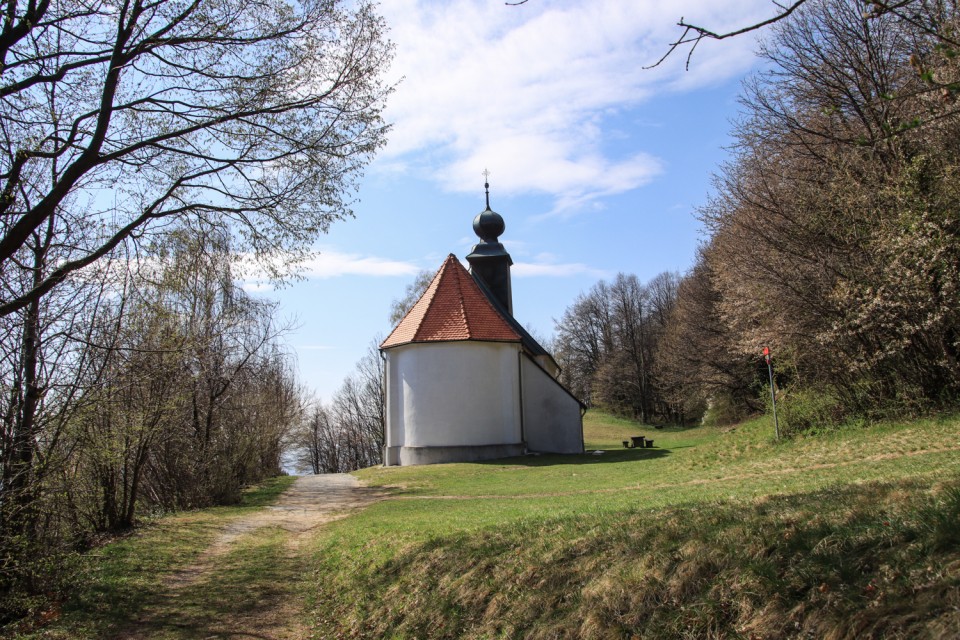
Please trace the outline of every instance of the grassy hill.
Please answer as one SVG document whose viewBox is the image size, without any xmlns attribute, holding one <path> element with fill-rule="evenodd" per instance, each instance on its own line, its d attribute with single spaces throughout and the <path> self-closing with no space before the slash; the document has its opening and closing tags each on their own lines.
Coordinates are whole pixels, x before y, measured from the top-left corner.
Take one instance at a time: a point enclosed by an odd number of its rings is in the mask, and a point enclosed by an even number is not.
<svg viewBox="0 0 960 640">
<path fill-rule="evenodd" d="M 789 638 L 956 638 L 960 630 L 960 416 L 837 430 L 813 437 L 775 443 L 769 419 L 762 418 L 730 428 L 653 429 L 591 411 L 585 421 L 587 447 L 604 453 L 579 456 L 534 456 L 482 463 L 403 468 L 372 468 L 356 473 L 369 485 L 381 488 L 390 498 L 297 539 L 278 529 L 259 530 L 242 538 L 201 583 L 170 596 L 169 577 L 196 562 L 225 524 L 269 503 L 289 478 L 248 495 L 244 505 L 165 517 L 132 536 L 97 551 L 86 560 L 87 586 L 65 603 L 56 622 L 22 637 L 66 639 L 95 637 L 212 638 L 208 621 L 225 619 L 242 627 L 243 615 L 304 616 L 316 638 L 742 638 L 746 640 Z M 653 449 L 623 449 L 620 441 L 640 433 L 656 441 Z"/>
<path fill-rule="evenodd" d="M 315 542 L 313 610 L 318 637 L 623 638 L 765 638 L 960 637 L 960 446 L 956 416 L 841 430 L 811 438 L 774 443 L 770 421 L 761 418 L 732 429 L 703 428 L 655 430 L 593 412 L 585 420 L 587 447 L 604 451 L 603 455 L 531 457 L 494 462 L 411 468 L 371 468 L 358 473 L 368 484 L 396 490 L 396 496 L 327 529 Z M 640 433 L 655 439 L 655 449 L 622 449 L 621 440 Z"/>
</svg>

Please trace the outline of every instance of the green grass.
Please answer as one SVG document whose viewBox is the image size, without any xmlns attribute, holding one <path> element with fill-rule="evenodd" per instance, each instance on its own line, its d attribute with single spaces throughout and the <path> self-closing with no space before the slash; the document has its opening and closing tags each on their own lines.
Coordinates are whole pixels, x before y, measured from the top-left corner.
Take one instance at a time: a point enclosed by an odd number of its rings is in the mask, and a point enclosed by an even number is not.
<svg viewBox="0 0 960 640">
<path fill-rule="evenodd" d="M 954 530 L 950 554 L 935 553 L 918 510 L 901 505 L 902 498 L 925 496 L 922 485 L 911 483 L 880 483 L 778 497 L 752 503 L 714 502 L 694 506 L 629 510 L 610 514 L 522 520 L 473 535 L 460 532 L 400 544 L 345 546 L 343 539 L 322 549 L 317 606 L 324 624 L 318 637 L 407 637 L 412 638 L 615 637 L 692 638 L 725 637 L 871 637 L 895 637 L 908 630 L 922 637 L 950 637 L 931 630 L 957 627 L 956 520 L 943 533 Z M 922 508 L 937 509 L 946 500 L 955 508 L 955 496 L 923 497 Z"/>
<path fill-rule="evenodd" d="M 164 593 L 163 579 L 192 563 L 232 517 L 269 503 L 283 487 L 281 482 L 248 497 L 244 506 L 184 514 L 163 519 L 90 557 L 92 583 L 65 606 L 63 620 L 34 637 L 60 638 L 106 637 L 132 627 L 148 638 L 230 637 L 253 619 L 307 614 L 315 638 L 744 638 L 960 638 L 960 416 L 835 429 L 817 436 L 776 442 L 769 418 L 758 418 L 730 428 L 713 427 L 653 429 L 591 411 L 584 422 L 587 447 L 603 455 L 533 456 L 481 463 L 367 469 L 356 473 L 368 485 L 381 488 L 391 497 L 319 529 L 311 540 L 293 550 L 280 530 L 262 529 L 241 538 L 202 581 L 182 589 L 174 602 Z M 620 441 L 640 433 L 656 440 L 654 449 L 624 449 Z"/>
<path fill-rule="evenodd" d="M 169 608 L 182 609 L 182 603 L 165 602 L 166 589 L 163 583 L 177 572 L 194 564 L 228 522 L 272 503 L 296 479 L 290 475 L 271 479 L 245 492 L 239 505 L 186 512 L 146 522 L 132 534 L 112 542 L 86 555 L 86 580 L 62 607 L 63 618 L 51 628 L 42 630 L 39 635 L 24 633 L 17 637 L 70 638 L 107 638 L 135 624 L 140 625 L 146 620 L 158 637 L 190 637 L 183 626 L 169 633 L 162 631 L 173 619 L 190 620 Z M 212 610 L 217 608 L 215 598 L 223 596 L 223 590 L 207 593 L 194 593 L 183 602 L 193 601 L 192 608 Z"/>
<path fill-rule="evenodd" d="M 194 583 L 180 589 L 173 599 L 168 594 L 150 599 L 149 606 L 141 609 L 140 615 L 119 628 L 135 629 L 139 637 L 174 640 L 182 638 L 201 639 L 246 635 L 252 626 L 263 627 L 265 619 L 271 621 L 268 626 L 285 627 L 288 621 L 282 618 L 290 612 L 303 615 L 299 604 L 285 610 L 286 605 L 302 600 L 302 583 L 297 580 L 299 565 L 287 548 L 289 533 L 273 526 L 256 530 L 240 538 L 223 557 L 218 557 L 212 570 Z"/>
<path fill-rule="evenodd" d="M 956 531 L 960 531 L 960 446 L 956 416 L 837 430 L 817 437 L 774 442 L 771 422 L 764 417 L 730 428 L 653 429 L 599 414 L 589 414 L 585 426 L 587 447 L 605 450 L 604 455 L 527 457 L 485 463 L 368 469 L 357 473 L 367 484 L 394 489 L 396 496 L 332 526 L 317 538 L 315 550 L 317 637 L 631 637 L 794 637 L 802 627 L 815 637 L 895 636 L 906 628 L 922 637 L 937 637 L 936 624 L 960 626 L 954 605 L 960 604 Z M 656 449 L 622 449 L 621 440 L 639 433 L 655 439 Z"/>
<path fill-rule="evenodd" d="M 823 489 L 839 483 L 858 482 L 896 477 L 932 477 L 960 463 L 960 451 L 956 447 L 957 420 L 946 418 L 835 432 L 821 437 L 774 443 L 770 422 L 763 418 L 744 423 L 735 429 L 699 428 L 657 430 L 627 425 L 599 414 L 586 423 L 587 442 L 608 441 L 603 455 L 525 457 L 484 463 L 435 465 L 427 467 L 371 468 L 357 473 L 368 485 L 393 488 L 401 499 L 375 505 L 368 513 L 357 515 L 362 530 L 368 518 L 376 531 L 405 531 L 408 518 L 419 531 L 436 533 L 487 526 L 516 519 L 615 511 L 627 508 L 663 506 L 730 498 L 751 499 L 772 494 Z M 654 449 L 623 449 L 620 432 L 656 436 Z M 922 455 L 912 455 L 918 450 L 933 450 Z M 594 429 L 606 435 L 595 439 Z"/>
</svg>

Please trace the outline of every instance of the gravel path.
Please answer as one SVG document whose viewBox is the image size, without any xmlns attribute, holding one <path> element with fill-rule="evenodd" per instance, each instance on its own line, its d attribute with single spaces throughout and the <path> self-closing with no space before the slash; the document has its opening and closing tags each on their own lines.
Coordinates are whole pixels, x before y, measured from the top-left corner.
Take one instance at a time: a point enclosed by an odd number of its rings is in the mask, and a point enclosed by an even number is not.
<svg viewBox="0 0 960 640">
<path fill-rule="evenodd" d="M 195 563 L 175 573 L 165 581 L 166 592 L 156 606 L 148 608 L 135 624 L 114 637 L 120 640 L 144 640 L 156 638 L 179 638 L 228 639 L 253 638 L 260 640 L 300 640 L 310 635 L 304 625 L 302 603 L 289 594 L 265 594 L 251 610 L 240 614 L 223 612 L 198 616 L 191 613 L 191 594 L 198 590 L 212 589 L 226 593 L 237 586 L 218 585 L 211 579 L 218 562 L 243 536 L 264 527 L 277 527 L 290 533 L 286 540 L 285 563 L 300 564 L 300 546 L 311 538 L 310 531 L 326 523 L 342 518 L 384 497 L 383 490 L 361 487 L 355 477 L 345 474 L 324 474 L 299 477 L 275 504 L 228 523 L 207 550 L 202 553 Z M 250 597 L 251 593 L 247 590 L 235 598 Z"/>
<path fill-rule="evenodd" d="M 167 586 L 174 589 L 185 587 L 199 580 L 217 557 L 226 552 L 239 537 L 263 527 L 274 526 L 296 534 L 301 534 L 325 523 L 345 517 L 356 509 L 364 507 L 382 497 L 382 492 L 361 487 L 355 477 L 347 474 L 322 474 L 299 477 L 290 488 L 282 494 L 276 504 L 228 524 L 208 550 L 202 554 L 196 563 L 174 574 L 167 582 Z M 295 535 L 290 542 L 297 544 L 302 538 Z"/>
</svg>

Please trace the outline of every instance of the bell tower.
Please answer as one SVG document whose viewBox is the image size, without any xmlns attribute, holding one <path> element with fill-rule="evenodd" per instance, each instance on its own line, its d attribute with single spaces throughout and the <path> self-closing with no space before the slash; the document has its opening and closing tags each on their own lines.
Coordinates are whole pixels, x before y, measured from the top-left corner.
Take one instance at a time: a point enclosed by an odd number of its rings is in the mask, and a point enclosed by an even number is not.
<svg viewBox="0 0 960 640">
<path fill-rule="evenodd" d="M 485 182 L 486 200 L 486 209 L 477 215 L 473 222 L 473 229 L 480 240 L 466 257 L 472 273 L 479 276 L 501 305 L 513 316 L 510 271 L 512 259 L 498 239 L 505 229 L 505 224 L 502 217 L 490 208 L 489 182 Z M 489 172 L 485 171 L 484 175 L 488 178 Z"/>
</svg>

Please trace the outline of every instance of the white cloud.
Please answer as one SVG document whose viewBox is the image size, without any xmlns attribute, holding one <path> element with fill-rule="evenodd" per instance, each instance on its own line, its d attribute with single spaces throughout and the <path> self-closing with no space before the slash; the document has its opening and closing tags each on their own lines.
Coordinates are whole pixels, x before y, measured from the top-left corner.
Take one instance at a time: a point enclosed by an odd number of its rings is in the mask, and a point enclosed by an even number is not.
<svg viewBox="0 0 960 640">
<path fill-rule="evenodd" d="M 322 250 L 296 264 L 294 272 L 307 279 L 326 279 L 354 275 L 376 277 L 410 276 L 418 273 L 419 268 L 413 263 L 353 253 L 344 253 L 332 250 Z M 239 256 L 246 259 L 239 271 L 242 275 L 242 288 L 251 292 L 260 292 L 274 289 L 263 269 L 248 256 Z M 276 257 L 277 263 L 284 266 L 285 260 L 281 257 Z"/>
<path fill-rule="evenodd" d="M 302 267 L 302 273 L 305 277 L 322 279 L 350 275 L 379 276 L 404 276 L 415 275 L 420 269 L 412 263 L 371 256 L 325 250 L 303 262 Z"/>
<path fill-rule="evenodd" d="M 382 161 L 384 168 L 424 172 L 451 191 L 477 191 L 483 168 L 489 166 L 497 193 L 544 193 L 555 197 L 555 212 L 578 211 L 602 196 L 626 192 L 647 183 L 663 170 L 658 159 L 638 149 L 626 154 L 609 150 L 617 133 L 604 131 L 604 120 L 664 92 L 690 91 L 740 74 L 753 62 L 750 37 L 700 45 L 689 72 L 684 71 L 685 56 L 682 51 L 655 69 L 641 69 L 656 60 L 680 33 L 675 24 L 680 17 L 720 30 L 744 24 L 758 15 L 757 8 L 770 12 L 769 0 L 648 0 L 640 3 L 617 0 L 534 0 L 519 7 L 508 7 L 494 0 L 384 0 L 382 7 L 398 49 L 393 71 L 405 78 L 388 104 L 387 117 L 396 123 Z"/>
<path fill-rule="evenodd" d="M 275 289 L 275 285 L 260 281 L 245 281 L 241 283 L 241 288 L 247 292 L 256 293 L 271 291 Z"/>
<path fill-rule="evenodd" d="M 591 267 L 581 263 L 554 263 L 547 258 L 542 258 L 535 262 L 516 262 L 511 269 L 511 275 L 521 278 L 530 277 L 568 277 L 578 275 L 587 275 L 598 278 L 606 278 L 610 275 L 603 270 Z"/>
<path fill-rule="evenodd" d="M 520 261 L 513 263 L 510 271 L 512 276 L 520 278 L 535 277 L 565 277 L 579 275 L 587 275 L 598 278 L 607 278 L 611 275 L 606 271 L 580 263 L 563 263 L 557 262 L 557 257 L 553 254 L 544 252 L 538 254 L 530 261 Z M 457 257 L 463 267 L 469 270 L 471 266 L 466 259 Z M 514 248 L 524 243 L 512 242 L 508 245 Z"/>
</svg>

